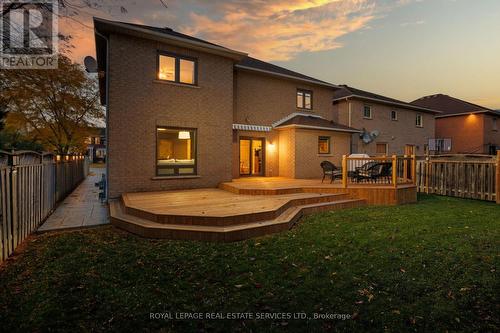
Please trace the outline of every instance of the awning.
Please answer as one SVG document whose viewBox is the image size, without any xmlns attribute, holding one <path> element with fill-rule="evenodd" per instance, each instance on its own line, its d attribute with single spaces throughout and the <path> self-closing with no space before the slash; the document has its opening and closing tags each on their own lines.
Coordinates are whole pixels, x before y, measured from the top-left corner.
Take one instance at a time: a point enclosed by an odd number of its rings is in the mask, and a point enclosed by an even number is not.
<svg viewBox="0 0 500 333">
<path fill-rule="evenodd" d="M 272 131 L 272 127 L 270 126 L 255 125 L 243 124 L 233 124 L 233 130 L 255 131 L 268 132 Z"/>
</svg>

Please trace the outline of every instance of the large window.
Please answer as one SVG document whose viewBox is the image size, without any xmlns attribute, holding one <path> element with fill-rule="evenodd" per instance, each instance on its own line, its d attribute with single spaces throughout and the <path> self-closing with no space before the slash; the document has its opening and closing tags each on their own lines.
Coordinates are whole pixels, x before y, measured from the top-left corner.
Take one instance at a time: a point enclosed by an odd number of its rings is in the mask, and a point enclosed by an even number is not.
<svg viewBox="0 0 500 333">
<path fill-rule="evenodd" d="M 417 114 L 416 117 L 416 126 L 419 127 L 423 127 L 423 118 L 421 114 Z"/>
<path fill-rule="evenodd" d="M 318 139 L 318 153 L 321 154 L 330 154 L 330 137 L 324 136 L 319 136 Z"/>
<path fill-rule="evenodd" d="M 363 118 L 370 119 L 372 119 L 372 111 L 371 106 L 369 106 L 365 105 L 363 109 Z"/>
<path fill-rule="evenodd" d="M 194 129 L 175 128 L 163 127 L 157 127 L 157 176 L 173 176 L 192 175 L 196 174 L 196 130 Z"/>
<path fill-rule="evenodd" d="M 297 108 L 311 110 L 312 108 L 312 91 L 300 89 L 297 89 L 297 98 L 296 102 Z"/>
<path fill-rule="evenodd" d="M 192 85 L 197 85 L 197 63 L 196 59 L 169 54 L 158 54 L 158 79 L 168 81 Z"/>
</svg>

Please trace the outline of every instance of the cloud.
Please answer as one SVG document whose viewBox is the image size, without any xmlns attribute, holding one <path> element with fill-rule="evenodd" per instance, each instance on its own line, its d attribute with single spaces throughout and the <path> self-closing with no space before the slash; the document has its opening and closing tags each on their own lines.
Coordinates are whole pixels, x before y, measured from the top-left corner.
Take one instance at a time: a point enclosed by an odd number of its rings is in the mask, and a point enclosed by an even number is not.
<svg viewBox="0 0 500 333">
<path fill-rule="evenodd" d="M 291 59 L 299 53 L 329 50 L 341 47 L 340 37 L 352 32 L 366 28 L 373 19 L 395 6 L 407 4 L 410 0 L 389 1 L 369 0 L 277 0 L 273 1 L 253 0 L 249 1 L 235 0 L 214 2 L 210 5 L 205 3 L 204 12 L 198 12 L 194 11 L 189 14 L 189 23 L 181 27 L 183 32 L 207 39 L 216 43 L 249 53 L 254 56 L 266 60 L 282 61 Z"/>
</svg>

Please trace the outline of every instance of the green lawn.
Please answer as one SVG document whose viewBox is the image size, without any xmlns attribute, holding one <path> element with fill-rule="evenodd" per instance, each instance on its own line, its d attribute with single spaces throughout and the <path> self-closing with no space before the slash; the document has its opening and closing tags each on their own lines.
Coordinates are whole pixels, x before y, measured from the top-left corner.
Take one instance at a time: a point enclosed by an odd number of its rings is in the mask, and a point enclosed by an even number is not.
<svg viewBox="0 0 500 333">
<path fill-rule="evenodd" d="M 3 331 L 67 331 L 71 329 L 86 331 L 136 331 L 145 328 L 166 331 L 296 331 L 319 330 L 404 332 L 409 331 L 498 331 L 500 327 L 500 279 L 499 275 L 500 251 L 500 206 L 490 203 L 433 196 L 420 196 L 418 204 L 395 207 L 373 207 L 318 214 L 305 218 L 290 232 L 236 243 L 222 244 L 143 239 L 110 227 L 33 238 L 22 254 L 10 262 L 0 272 L 0 326 Z M 171 312 L 172 316 L 182 312 L 222 313 L 251 312 L 256 317 L 266 313 L 334 313 L 351 315 L 354 319 L 297 320 L 293 319 L 263 320 L 182 320 L 150 319 L 150 312 Z"/>
</svg>

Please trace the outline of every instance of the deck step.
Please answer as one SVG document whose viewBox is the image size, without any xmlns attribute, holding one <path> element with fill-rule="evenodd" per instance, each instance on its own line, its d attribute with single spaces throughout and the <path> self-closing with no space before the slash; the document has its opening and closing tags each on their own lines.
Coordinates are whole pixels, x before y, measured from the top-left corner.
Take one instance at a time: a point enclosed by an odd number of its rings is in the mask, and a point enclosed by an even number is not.
<svg viewBox="0 0 500 333">
<path fill-rule="evenodd" d="M 301 205 L 289 207 L 274 219 L 263 221 L 225 226 L 213 225 L 166 224 L 158 223 L 133 215 L 127 214 L 123 205 L 119 200 L 110 202 L 110 218 L 112 223 L 118 227 L 141 236 L 151 238 L 159 238 L 183 240 L 217 241 L 222 242 L 232 242 L 265 235 L 290 229 L 304 215 L 324 211 L 329 211 L 363 206 L 366 204 L 365 200 L 355 199 L 343 199 L 335 201 Z"/>
<path fill-rule="evenodd" d="M 304 194 L 295 194 L 279 198 L 279 204 L 262 209 L 261 202 L 266 200 L 259 196 L 249 202 L 237 201 L 238 198 L 227 201 L 219 202 L 212 202 L 209 207 L 212 211 L 201 212 L 197 209 L 196 213 L 190 210 L 189 206 L 184 209 L 186 213 L 178 214 L 167 214 L 152 210 L 143 208 L 140 204 L 135 204 L 126 194 L 122 196 L 122 202 L 124 207 L 125 213 L 147 220 L 158 223 L 165 224 L 197 225 L 202 226 L 229 226 L 276 219 L 284 212 L 291 207 L 333 202 L 350 198 L 347 193 L 322 194 L 314 193 Z M 274 196 L 268 200 L 276 200 L 278 196 Z"/>
</svg>

